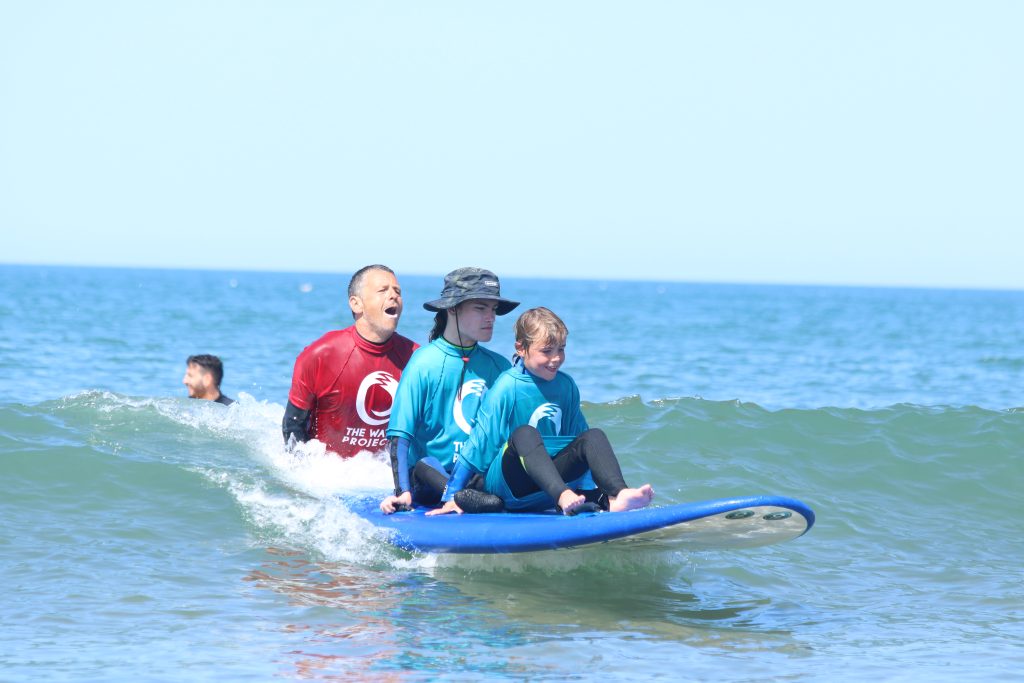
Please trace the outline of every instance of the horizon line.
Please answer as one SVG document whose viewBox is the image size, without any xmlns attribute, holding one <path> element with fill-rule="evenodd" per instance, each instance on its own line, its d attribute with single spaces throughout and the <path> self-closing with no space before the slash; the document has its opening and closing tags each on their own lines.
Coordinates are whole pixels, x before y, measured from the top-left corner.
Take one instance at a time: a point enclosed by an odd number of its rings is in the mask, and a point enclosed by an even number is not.
<svg viewBox="0 0 1024 683">
<path fill-rule="evenodd" d="M 723 286 L 780 287 L 918 290 L 997 292 L 1024 292 L 1024 285 L 1018 287 L 983 285 L 890 284 L 878 283 L 851 282 L 707 280 L 664 278 L 643 278 L 624 276 L 577 276 L 508 274 L 500 276 L 506 280 L 541 280 L 599 282 L 620 282 Z M 110 270 L 139 270 L 223 273 L 269 273 L 287 275 L 328 275 L 351 276 L 350 272 L 339 270 L 334 271 L 314 269 L 308 270 L 298 270 L 286 268 L 183 266 L 132 265 L 118 264 L 86 264 L 0 261 L 0 267 L 51 268 Z M 418 272 L 406 271 L 398 277 L 431 277 L 444 276 L 443 272 Z"/>
</svg>

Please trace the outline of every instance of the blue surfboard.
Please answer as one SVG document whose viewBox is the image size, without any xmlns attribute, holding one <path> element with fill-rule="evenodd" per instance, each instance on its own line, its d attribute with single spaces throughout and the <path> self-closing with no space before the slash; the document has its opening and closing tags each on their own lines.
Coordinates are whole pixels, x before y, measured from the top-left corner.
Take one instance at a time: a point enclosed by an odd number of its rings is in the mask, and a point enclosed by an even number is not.
<svg viewBox="0 0 1024 683">
<path fill-rule="evenodd" d="M 425 516 L 428 507 L 386 515 L 379 511 L 379 499 L 368 498 L 344 499 L 348 508 L 384 531 L 388 542 L 407 551 L 438 553 L 514 553 L 578 547 L 590 544 L 626 539 L 693 548 L 746 548 L 782 542 L 801 536 L 813 526 L 815 515 L 807 505 L 795 499 L 777 496 L 756 496 L 652 507 L 632 511 L 584 513 L 569 518 L 553 510 L 539 513 L 501 513 Z"/>
</svg>

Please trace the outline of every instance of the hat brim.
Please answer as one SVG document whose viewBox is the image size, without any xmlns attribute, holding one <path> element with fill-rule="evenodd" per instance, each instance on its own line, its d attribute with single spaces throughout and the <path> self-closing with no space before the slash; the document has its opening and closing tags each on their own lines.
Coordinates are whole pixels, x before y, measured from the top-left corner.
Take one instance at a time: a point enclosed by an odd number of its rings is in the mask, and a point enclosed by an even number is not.
<svg viewBox="0 0 1024 683">
<path fill-rule="evenodd" d="M 452 308 L 466 301 L 473 300 L 489 300 L 499 302 L 495 314 L 502 316 L 510 312 L 519 306 L 520 302 L 505 299 L 497 296 L 481 295 L 477 294 L 463 297 L 456 297 L 440 298 L 423 304 L 423 308 L 429 311 L 438 312 Z"/>
</svg>

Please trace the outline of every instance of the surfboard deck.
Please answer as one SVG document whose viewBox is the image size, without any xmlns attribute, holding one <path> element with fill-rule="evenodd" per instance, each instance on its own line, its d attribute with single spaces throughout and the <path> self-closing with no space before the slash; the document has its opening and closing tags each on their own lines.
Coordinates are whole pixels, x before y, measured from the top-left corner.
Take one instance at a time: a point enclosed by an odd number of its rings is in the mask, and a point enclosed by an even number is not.
<svg viewBox="0 0 1024 683">
<path fill-rule="evenodd" d="M 802 501 L 780 496 L 755 496 L 651 507 L 620 513 L 599 512 L 567 517 L 555 511 L 424 516 L 428 507 L 386 515 L 379 511 L 379 499 L 367 498 L 345 499 L 346 507 L 386 532 L 387 541 L 407 551 L 439 553 L 516 553 L 568 548 L 624 539 L 691 548 L 747 548 L 783 542 L 801 536 L 814 525 L 814 512 Z"/>
</svg>

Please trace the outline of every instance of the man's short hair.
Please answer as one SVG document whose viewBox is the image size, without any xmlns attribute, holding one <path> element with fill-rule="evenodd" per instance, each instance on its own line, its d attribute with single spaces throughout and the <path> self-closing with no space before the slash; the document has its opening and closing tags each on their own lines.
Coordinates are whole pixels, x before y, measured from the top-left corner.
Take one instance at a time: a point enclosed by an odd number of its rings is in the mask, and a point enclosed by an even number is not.
<svg viewBox="0 0 1024 683">
<path fill-rule="evenodd" d="M 380 270 L 395 275 L 394 271 L 390 268 L 381 264 L 374 264 L 365 266 L 354 273 L 348 286 L 348 297 L 357 296 L 363 285 L 363 281 L 367 273 L 374 270 Z M 352 317 L 356 320 L 356 313 L 352 310 Z"/>
<path fill-rule="evenodd" d="M 212 375 L 215 385 L 219 388 L 223 378 L 223 365 L 219 357 L 207 354 L 190 355 L 187 360 L 187 365 L 195 364 L 203 368 Z"/>
<path fill-rule="evenodd" d="M 365 266 L 354 273 L 348 286 L 348 297 L 357 296 L 362 286 L 363 282 L 367 273 L 373 270 L 380 270 L 395 275 L 394 271 L 390 268 L 384 265 L 378 264 L 374 264 Z"/>
</svg>

